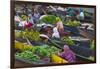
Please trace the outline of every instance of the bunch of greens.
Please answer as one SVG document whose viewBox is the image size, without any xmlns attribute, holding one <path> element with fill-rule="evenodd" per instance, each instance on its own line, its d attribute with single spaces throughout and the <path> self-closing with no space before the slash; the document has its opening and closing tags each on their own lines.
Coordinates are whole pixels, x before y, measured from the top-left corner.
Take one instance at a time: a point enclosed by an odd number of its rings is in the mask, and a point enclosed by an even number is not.
<svg viewBox="0 0 100 69">
<path fill-rule="evenodd" d="M 16 53 L 16 57 L 27 59 L 27 60 L 32 61 L 39 62 L 40 58 L 38 55 L 34 54 L 33 53 L 33 52 L 26 50 L 27 51 L 23 51 L 20 53 Z"/>
<path fill-rule="evenodd" d="M 50 57 L 51 52 L 52 53 L 55 53 L 59 51 L 59 49 L 53 46 L 48 47 L 50 46 L 36 46 L 35 49 L 35 53 L 38 54 L 43 57 Z"/>
<path fill-rule="evenodd" d="M 61 50 L 55 47 L 56 46 L 52 46 L 47 50 L 51 53 L 55 53 L 55 54 L 59 52 Z"/>
<path fill-rule="evenodd" d="M 67 43 L 65 44 L 71 45 L 75 45 L 74 41 L 72 40 L 68 37 L 62 37 L 61 40 L 65 42 Z"/>
<path fill-rule="evenodd" d="M 35 54 L 37 54 L 42 57 L 49 57 L 50 55 L 50 54 L 45 47 L 41 46 L 35 46 Z"/>
<path fill-rule="evenodd" d="M 70 21 L 63 23 L 67 26 L 75 27 L 80 25 L 80 21 L 76 21 L 75 19 L 74 21 L 68 20 Z"/>
<path fill-rule="evenodd" d="M 59 18 L 53 15 L 47 15 L 43 17 L 40 21 L 41 23 L 45 23 L 54 24 L 58 21 L 56 20 L 60 20 L 60 18 L 58 19 Z"/>
</svg>

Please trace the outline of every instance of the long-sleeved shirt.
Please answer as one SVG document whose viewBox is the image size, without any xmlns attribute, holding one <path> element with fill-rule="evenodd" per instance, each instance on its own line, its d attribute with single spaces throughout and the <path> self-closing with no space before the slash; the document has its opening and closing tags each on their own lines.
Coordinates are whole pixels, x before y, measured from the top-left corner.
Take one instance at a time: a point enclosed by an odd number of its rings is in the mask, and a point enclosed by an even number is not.
<svg viewBox="0 0 100 69">
<path fill-rule="evenodd" d="M 59 55 L 64 59 L 68 61 L 70 63 L 76 62 L 75 61 L 76 58 L 74 53 L 70 50 L 69 50 L 65 52 L 63 52 Z"/>
</svg>

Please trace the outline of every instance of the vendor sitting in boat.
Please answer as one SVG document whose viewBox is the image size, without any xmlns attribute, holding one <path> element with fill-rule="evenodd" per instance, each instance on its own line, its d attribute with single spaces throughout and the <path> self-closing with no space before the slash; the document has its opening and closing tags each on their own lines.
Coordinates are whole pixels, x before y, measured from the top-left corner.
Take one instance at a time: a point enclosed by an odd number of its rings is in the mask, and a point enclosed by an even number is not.
<svg viewBox="0 0 100 69">
<path fill-rule="evenodd" d="M 63 52 L 57 54 L 59 55 L 59 56 L 66 60 L 70 63 L 74 63 L 76 58 L 74 52 L 70 49 L 68 45 L 64 45 L 63 50 Z"/>
<path fill-rule="evenodd" d="M 52 37 L 53 37 L 59 38 L 63 36 L 67 36 L 71 33 L 67 32 L 66 31 L 65 33 L 63 24 L 60 18 L 58 17 L 57 16 L 56 21 L 57 21 L 55 27 L 53 28 L 53 32 Z"/>
<path fill-rule="evenodd" d="M 45 25 L 43 26 L 42 27 L 40 31 L 41 32 L 40 37 L 42 39 L 46 42 L 52 37 L 52 27 L 50 26 Z"/>
</svg>

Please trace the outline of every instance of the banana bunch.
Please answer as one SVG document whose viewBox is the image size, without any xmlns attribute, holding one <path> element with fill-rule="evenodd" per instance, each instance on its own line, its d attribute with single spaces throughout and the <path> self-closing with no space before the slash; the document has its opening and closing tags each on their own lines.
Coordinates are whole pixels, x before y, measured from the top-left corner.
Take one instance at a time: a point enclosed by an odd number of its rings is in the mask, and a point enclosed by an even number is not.
<svg viewBox="0 0 100 69">
<path fill-rule="evenodd" d="M 29 46 L 31 45 L 24 44 L 20 42 L 15 42 L 15 49 L 22 50 L 20 51 L 29 50 L 33 52 L 35 51 L 33 46 Z"/>
<path fill-rule="evenodd" d="M 51 61 L 54 63 L 68 63 L 68 61 L 63 59 L 63 58 L 60 57 L 54 54 L 52 54 L 51 57 Z"/>
</svg>

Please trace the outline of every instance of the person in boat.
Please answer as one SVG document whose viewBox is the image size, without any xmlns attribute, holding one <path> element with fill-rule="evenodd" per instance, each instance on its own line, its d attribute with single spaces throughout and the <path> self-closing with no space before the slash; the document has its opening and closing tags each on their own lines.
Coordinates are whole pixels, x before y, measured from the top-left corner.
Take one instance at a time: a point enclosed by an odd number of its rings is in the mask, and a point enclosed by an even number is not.
<svg viewBox="0 0 100 69">
<path fill-rule="evenodd" d="M 14 19 L 15 23 L 19 23 L 21 20 L 21 19 L 18 13 L 16 11 L 15 17 L 14 15 Z"/>
<path fill-rule="evenodd" d="M 68 45 L 64 45 L 63 50 L 63 52 L 57 54 L 59 55 L 59 56 L 66 60 L 70 63 L 74 63 L 76 59 L 75 53 L 70 49 Z"/>
<path fill-rule="evenodd" d="M 38 10 L 35 9 L 33 15 L 33 17 L 34 23 L 38 23 L 40 16 L 40 12 L 39 14 Z"/>
<path fill-rule="evenodd" d="M 84 20 L 84 18 L 85 18 L 83 9 L 78 10 L 80 11 L 78 15 L 77 14 L 77 19 L 80 20 Z"/>
<path fill-rule="evenodd" d="M 28 22 L 32 23 L 33 25 L 34 23 L 32 13 L 31 13 L 29 14 L 28 15 Z"/>
<path fill-rule="evenodd" d="M 21 18 L 17 12 L 16 13 L 14 17 L 15 27 L 16 29 L 20 28 L 18 27 L 20 22 L 21 22 L 22 19 Z"/>
<path fill-rule="evenodd" d="M 58 38 L 59 40 L 60 36 L 59 32 L 56 26 L 55 28 L 54 26 L 53 31 L 52 37 L 54 38 Z"/>
<path fill-rule="evenodd" d="M 18 26 L 21 28 L 25 29 L 26 28 L 30 28 L 34 25 L 33 24 L 31 20 L 29 14 L 28 16 L 24 15 L 22 15 L 22 20 L 20 21 Z"/>
<path fill-rule="evenodd" d="M 53 29 L 53 34 L 57 34 L 55 36 L 59 38 L 63 36 L 67 36 L 71 33 L 67 32 L 66 31 L 65 33 L 63 24 L 60 18 L 58 17 L 57 16 L 56 21 L 57 21 L 55 27 Z"/>
<path fill-rule="evenodd" d="M 43 28 L 40 29 L 40 34 L 41 32 L 40 37 L 41 38 L 46 42 L 52 37 L 52 27 L 50 26 L 45 25 L 41 27 Z"/>
</svg>

